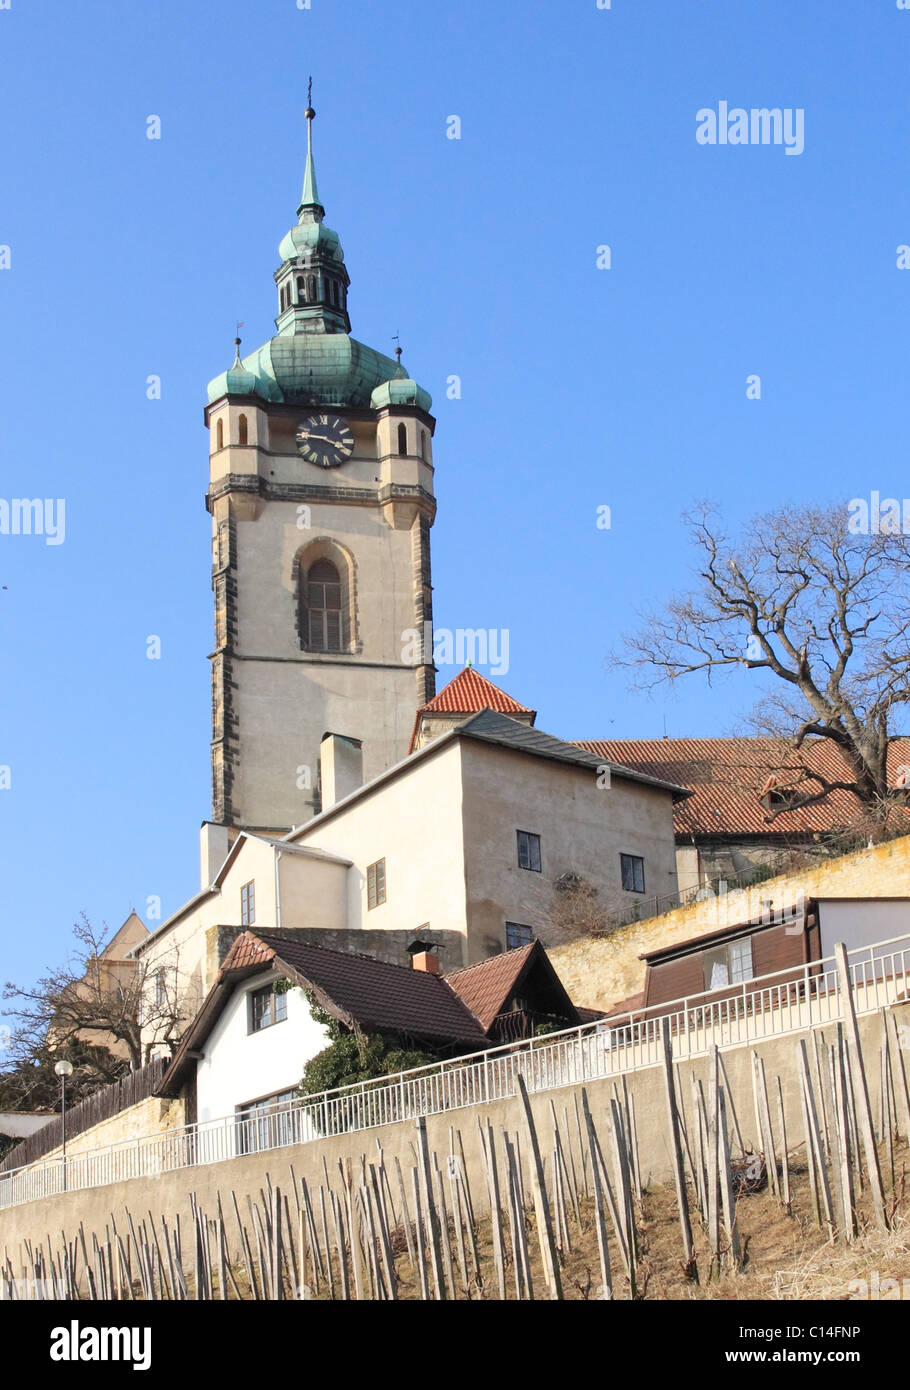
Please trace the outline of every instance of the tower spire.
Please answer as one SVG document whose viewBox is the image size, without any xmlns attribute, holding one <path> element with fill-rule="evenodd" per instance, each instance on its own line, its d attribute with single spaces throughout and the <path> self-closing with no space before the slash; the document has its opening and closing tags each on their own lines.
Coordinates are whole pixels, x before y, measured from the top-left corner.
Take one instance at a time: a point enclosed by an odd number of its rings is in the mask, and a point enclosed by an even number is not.
<svg viewBox="0 0 910 1390">
<path fill-rule="evenodd" d="M 298 217 L 308 210 L 317 210 L 324 215 L 324 210 L 319 199 L 313 154 L 312 135 L 312 124 L 316 113 L 312 106 L 312 78 L 310 77 L 308 85 L 308 103 L 305 113 L 307 124 L 307 153 L 304 180 L 300 206 L 298 210 Z"/>
</svg>

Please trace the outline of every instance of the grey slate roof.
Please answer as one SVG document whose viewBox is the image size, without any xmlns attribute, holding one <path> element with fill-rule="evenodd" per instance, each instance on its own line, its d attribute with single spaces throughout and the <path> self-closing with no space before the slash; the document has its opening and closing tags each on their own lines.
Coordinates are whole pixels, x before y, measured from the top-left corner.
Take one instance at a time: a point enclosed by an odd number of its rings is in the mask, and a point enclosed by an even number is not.
<svg viewBox="0 0 910 1390">
<path fill-rule="evenodd" d="M 673 792 L 675 800 L 692 795 L 690 790 L 620 764 L 608 762 L 603 758 L 522 722 L 491 710 L 484 710 L 461 724 L 454 732 L 462 736 L 594 770 L 607 766 L 616 777 L 635 781 Z"/>
</svg>

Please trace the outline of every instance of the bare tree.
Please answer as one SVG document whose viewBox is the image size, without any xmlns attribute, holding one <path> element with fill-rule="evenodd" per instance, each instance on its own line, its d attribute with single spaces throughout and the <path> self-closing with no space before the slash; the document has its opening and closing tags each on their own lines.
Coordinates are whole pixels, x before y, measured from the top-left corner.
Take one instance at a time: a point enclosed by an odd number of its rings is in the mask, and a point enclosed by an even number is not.
<svg viewBox="0 0 910 1390">
<path fill-rule="evenodd" d="M 640 668 L 646 688 L 700 671 L 710 681 L 719 671 L 739 668 L 774 677 L 752 716 L 756 731 L 781 737 L 802 754 L 794 776 L 793 754 L 782 760 L 781 773 L 797 793 L 768 808 L 767 819 L 821 801 L 837 790 L 852 793 L 862 804 L 862 814 L 883 818 L 908 801 L 907 788 L 888 784 L 887 757 L 910 698 L 910 537 L 897 533 L 859 534 L 847 503 L 824 507 L 786 506 L 750 520 L 738 541 L 730 540 L 714 507 L 704 503 L 685 516 L 700 554 L 699 584 L 693 592 L 671 598 L 664 611 L 648 615 L 640 632 L 625 637 L 626 651 L 613 664 Z M 812 758 L 811 751 L 825 740 L 840 752 L 837 760 Z"/>
<path fill-rule="evenodd" d="M 182 986 L 177 956 L 149 967 L 141 960 L 113 960 L 106 953 L 110 933 L 106 927 L 98 932 L 84 915 L 74 928 L 76 947 L 68 963 L 50 971 L 31 988 L 7 983 L 2 997 L 17 1004 L 6 1012 L 15 1021 L 3 1069 L 37 1067 L 40 1071 L 44 1061 L 62 1053 L 78 1064 L 86 1080 L 102 1085 L 148 1062 L 153 1046 L 166 1046 L 173 1053 L 192 1011 L 192 994 Z"/>
</svg>

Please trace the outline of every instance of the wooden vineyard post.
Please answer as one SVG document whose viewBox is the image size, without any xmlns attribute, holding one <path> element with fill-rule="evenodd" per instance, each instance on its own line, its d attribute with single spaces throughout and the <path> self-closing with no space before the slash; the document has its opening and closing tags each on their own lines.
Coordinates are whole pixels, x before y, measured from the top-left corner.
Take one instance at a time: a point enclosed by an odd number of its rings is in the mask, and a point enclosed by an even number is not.
<svg viewBox="0 0 910 1390">
<path fill-rule="evenodd" d="M 672 1046 L 669 1019 L 665 1016 L 661 1021 L 664 1081 L 668 1120 L 669 1124 L 671 1157 L 684 1253 L 684 1263 L 687 1277 L 698 1280 L 698 1274 L 688 1206 L 682 1159 L 672 1059 Z"/>
<path fill-rule="evenodd" d="M 877 1225 L 885 1231 L 890 1227 L 885 1207 L 881 1173 L 873 1128 L 867 1080 L 863 1060 L 854 1002 L 852 981 L 844 942 L 835 943 L 835 955 L 844 1014 L 844 1021 L 854 1082 L 854 1095 Z"/>
</svg>

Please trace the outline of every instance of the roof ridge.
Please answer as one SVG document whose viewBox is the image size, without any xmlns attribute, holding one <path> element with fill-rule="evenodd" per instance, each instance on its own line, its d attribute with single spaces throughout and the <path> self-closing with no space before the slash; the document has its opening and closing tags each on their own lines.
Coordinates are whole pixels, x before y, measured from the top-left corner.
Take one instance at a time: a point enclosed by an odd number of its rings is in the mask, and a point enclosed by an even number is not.
<svg viewBox="0 0 910 1390">
<path fill-rule="evenodd" d="M 434 972 L 424 971 L 415 971 L 412 967 L 396 963 L 362 951 L 344 951 L 318 943 L 307 941 L 297 937 L 279 937 L 274 938 L 279 942 L 287 942 L 313 949 L 318 952 L 348 959 L 352 958 L 387 966 L 393 969 L 402 971 L 407 974 L 424 975 L 434 975 Z M 275 931 L 320 930 L 317 928 L 293 928 L 265 929 L 261 934 L 247 927 L 246 931 L 260 939 Z"/>
<path fill-rule="evenodd" d="M 513 955 L 519 952 L 530 952 L 537 943 L 536 937 L 535 940 L 507 950 L 498 952 L 481 960 L 445 973 L 441 978 L 448 979 L 457 975 L 462 975 L 488 965 L 493 961 L 500 961 L 507 956 Z"/>
</svg>

